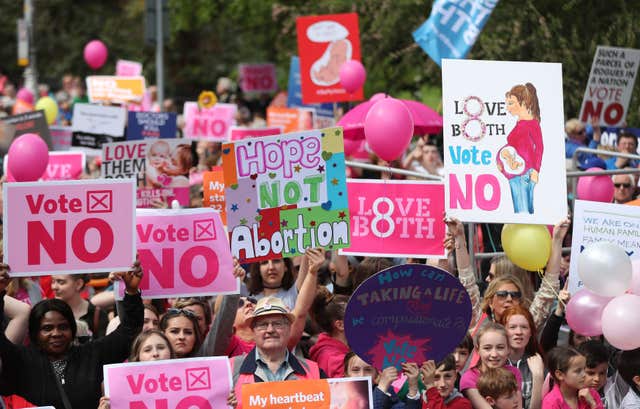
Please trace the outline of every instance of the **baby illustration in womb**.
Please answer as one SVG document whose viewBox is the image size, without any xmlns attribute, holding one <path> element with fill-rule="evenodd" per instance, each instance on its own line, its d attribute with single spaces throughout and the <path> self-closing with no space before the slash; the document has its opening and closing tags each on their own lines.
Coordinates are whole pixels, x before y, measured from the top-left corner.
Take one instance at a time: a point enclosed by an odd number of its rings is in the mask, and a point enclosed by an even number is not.
<svg viewBox="0 0 640 409">
<path fill-rule="evenodd" d="M 147 152 L 146 163 L 146 186 L 160 188 L 168 185 L 163 183 L 166 179 L 166 175 L 162 172 L 163 167 L 168 164 L 171 156 L 171 147 L 166 141 L 158 140 L 151 144 Z"/>
<path fill-rule="evenodd" d="M 311 68 L 311 78 L 314 83 L 318 85 L 325 86 L 336 84 L 340 81 L 340 69 L 345 62 L 351 59 L 351 42 L 347 39 L 341 39 L 336 41 L 331 42 L 323 54 L 321 58 L 314 62 Z"/>
</svg>

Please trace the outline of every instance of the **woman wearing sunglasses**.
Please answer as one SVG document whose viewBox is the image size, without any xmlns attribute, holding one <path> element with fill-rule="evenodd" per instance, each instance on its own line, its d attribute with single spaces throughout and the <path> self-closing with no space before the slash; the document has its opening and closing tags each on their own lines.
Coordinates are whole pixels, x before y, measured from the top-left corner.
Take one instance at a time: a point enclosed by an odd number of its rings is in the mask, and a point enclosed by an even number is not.
<svg viewBox="0 0 640 409">
<path fill-rule="evenodd" d="M 160 322 L 160 330 L 166 335 L 169 340 L 177 358 L 187 358 L 195 356 L 202 342 L 202 339 L 196 315 L 192 312 L 186 309 L 182 309 L 170 308 L 163 316 Z"/>
</svg>

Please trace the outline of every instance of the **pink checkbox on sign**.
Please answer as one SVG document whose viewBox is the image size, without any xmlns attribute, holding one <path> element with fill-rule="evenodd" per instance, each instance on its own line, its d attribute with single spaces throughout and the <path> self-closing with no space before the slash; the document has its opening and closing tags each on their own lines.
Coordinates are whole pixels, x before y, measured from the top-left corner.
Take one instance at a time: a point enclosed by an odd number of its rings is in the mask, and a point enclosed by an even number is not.
<svg viewBox="0 0 640 409">
<path fill-rule="evenodd" d="M 112 191 L 108 190 L 102 190 L 98 191 L 87 191 L 86 193 L 87 213 L 108 213 L 112 212 L 113 201 L 112 198 Z"/>
<path fill-rule="evenodd" d="M 210 372 L 208 367 L 203 367 L 199 368 L 190 368 L 185 370 L 186 384 L 186 389 L 190 391 L 201 390 L 206 390 L 211 388 L 210 383 Z"/>
<path fill-rule="evenodd" d="M 207 241 L 216 239 L 215 225 L 213 219 L 207 219 L 203 220 L 195 220 L 193 223 L 194 241 Z"/>
</svg>

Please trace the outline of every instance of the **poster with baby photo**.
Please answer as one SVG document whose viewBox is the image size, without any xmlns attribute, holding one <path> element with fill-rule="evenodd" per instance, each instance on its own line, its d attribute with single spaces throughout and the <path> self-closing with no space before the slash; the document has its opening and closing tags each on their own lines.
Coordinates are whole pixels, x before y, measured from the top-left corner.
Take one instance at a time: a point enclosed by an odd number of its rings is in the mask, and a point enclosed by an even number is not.
<svg viewBox="0 0 640 409">
<path fill-rule="evenodd" d="M 196 162 L 192 142 L 182 139 L 158 139 L 111 143 L 103 144 L 102 151 L 101 178 L 128 178 L 135 177 L 137 181 L 137 208 L 143 208 L 158 207 L 163 201 L 169 205 L 175 198 L 181 206 L 189 206 L 189 171 Z"/>
<path fill-rule="evenodd" d="M 467 222 L 548 224 L 555 224 L 567 215 L 564 138 L 559 137 L 564 131 L 562 80 L 562 66 L 557 63 L 456 60 L 444 59 L 442 65 L 443 89 L 443 122 L 445 178 L 445 206 L 447 214 Z"/>
<path fill-rule="evenodd" d="M 357 101 L 363 99 L 363 92 L 362 88 L 353 93 L 347 92 L 340 83 L 340 69 L 344 63 L 350 60 L 361 61 L 358 21 L 358 15 L 354 13 L 299 17 L 296 21 L 297 30 L 298 52 L 300 59 L 300 71 L 302 87 L 302 100 L 304 104 L 346 101 Z"/>
</svg>

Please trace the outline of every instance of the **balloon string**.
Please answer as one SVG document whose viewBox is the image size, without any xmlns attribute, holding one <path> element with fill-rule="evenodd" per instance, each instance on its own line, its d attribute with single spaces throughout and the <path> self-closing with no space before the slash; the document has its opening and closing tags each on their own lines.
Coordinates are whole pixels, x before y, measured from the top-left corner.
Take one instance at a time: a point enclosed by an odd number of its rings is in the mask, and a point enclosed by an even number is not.
<svg viewBox="0 0 640 409">
<path fill-rule="evenodd" d="M 551 283 L 546 278 L 542 271 L 542 269 L 538 269 L 537 272 L 542 281 L 546 282 L 553 293 L 556 297 L 559 303 L 566 309 L 566 304 L 561 300 L 558 292 L 556 292 Z"/>
</svg>

